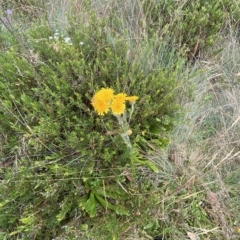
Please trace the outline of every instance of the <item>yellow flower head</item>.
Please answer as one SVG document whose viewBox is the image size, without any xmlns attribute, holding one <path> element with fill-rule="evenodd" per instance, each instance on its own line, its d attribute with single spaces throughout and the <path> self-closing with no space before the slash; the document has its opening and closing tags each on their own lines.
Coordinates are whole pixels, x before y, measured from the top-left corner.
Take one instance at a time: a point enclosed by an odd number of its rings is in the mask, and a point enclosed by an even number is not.
<svg viewBox="0 0 240 240">
<path fill-rule="evenodd" d="M 95 111 L 100 115 L 103 115 L 109 111 L 109 104 L 106 102 L 99 100 L 95 100 L 97 99 L 93 98 L 92 103 L 93 106 Z"/>
<path fill-rule="evenodd" d="M 109 111 L 109 106 L 113 97 L 114 90 L 110 88 L 102 88 L 101 90 L 94 94 L 94 95 L 91 100 L 91 102 L 95 110 L 99 115 L 103 115 Z"/>
<path fill-rule="evenodd" d="M 128 129 L 126 133 L 128 134 L 126 135 L 131 135 L 132 134 L 132 130 L 130 129 L 129 130 Z"/>
<path fill-rule="evenodd" d="M 110 88 L 103 88 L 97 92 L 93 97 L 93 98 L 104 102 L 108 102 L 112 100 L 113 96 L 114 90 Z"/>
<path fill-rule="evenodd" d="M 111 109 L 114 115 L 115 114 L 120 115 L 124 113 L 126 107 L 124 101 L 118 100 L 119 99 L 115 99 L 112 101 L 111 108 Z"/>
<path fill-rule="evenodd" d="M 121 93 L 114 95 L 114 90 L 111 88 L 103 88 L 94 94 L 94 95 L 91 100 L 91 103 L 94 108 L 94 109 L 99 115 L 103 115 L 107 113 L 108 113 L 109 109 L 111 109 L 113 114 L 115 114 L 120 115 L 124 113 L 126 107 L 125 102 L 127 99 L 133 105 L 138 98 L 137 96 L 127 96 L 127 94 L 123 93 Z"/>
<path fill-rule="evenodd" d="M 124 103 L 126 99 L 127 95 L 124 93 L 120 93 L 116 95 L 115 94 L 114 99 L 118 102 Z"/>
<path fill-rule="evenodd" d="M 139 97 L 137 96 L 130 96 L 126 97 L 126 101 L 127 99 L 131 104 L 135 103 L 136 99 L 137 101 Z"/>
</svg>

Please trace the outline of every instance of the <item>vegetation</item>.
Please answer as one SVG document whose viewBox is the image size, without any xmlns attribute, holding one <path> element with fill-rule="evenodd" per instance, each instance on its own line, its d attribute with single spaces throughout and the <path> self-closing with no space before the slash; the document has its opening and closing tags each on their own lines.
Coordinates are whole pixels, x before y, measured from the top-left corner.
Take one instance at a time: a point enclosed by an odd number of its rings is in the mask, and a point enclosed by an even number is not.
<svg viewBox="0 0 240 240">
<path fill-rule="evenodd" d="M 226 0 L 208 4 L 201 0 L 163 1 L 142 0 L 136 1 L 40 1 L 12 1 L 2 4 L 0 38 L 0 87 L 1 91 L 0 104 L 1 135 L 0 148 L 0 239 L 12 240 L 49 239 L 61 240 L 88 239 L 157 239 L 157 235 L 164 239 L 237 239 L 240 233 L 239 202 L 239 126 L 239 67 L 240 61 L 238 35 L 240 7 L 238 2 Z"/>
</svg>

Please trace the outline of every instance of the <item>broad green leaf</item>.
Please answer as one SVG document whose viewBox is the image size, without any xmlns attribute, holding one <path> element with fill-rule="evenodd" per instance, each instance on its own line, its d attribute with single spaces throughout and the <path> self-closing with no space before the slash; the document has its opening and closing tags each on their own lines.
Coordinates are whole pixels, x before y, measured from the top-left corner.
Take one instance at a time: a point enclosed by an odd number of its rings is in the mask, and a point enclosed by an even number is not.
<svg viewBox="0 0 240 240">
<path fill-rule="evenodd" d="M 21 230 L 17 230 L 12 232 L 8 235 L 10 236 L 13 236 L 21 232 Z"/>
<path fill-rule="evenodd" d="M 109 185 L 110 186 L 105 186 L 105 188 L 103 189 L 100 188 L 100 189 L 95 190 L 95 193 L 104 197 L 106 197 L 118 200 L 127 200 L 128 198 L 128 194 L 121 189 L 117 186 L 113 186 Z"/>
<path fill-rule="evenodd" d="M 89 215 L 90 217 L 94 217 L 96 214 L 96 202 L 95 198 L 94 193 L 93 194 L 91 191 L 90 196 L 85 205 L 85 209 Z"/>
<path fill-rule="evenodd" d="M 145 160 L 144 158 L 144 160 L 140 159 L 136 156 L 133 156 L 132 158 L 132 162 L 137 164 L 146 165 L 152 170 L 156 173 L 160 172 L 159 171 L 157 167 L 153 162 L 149 160 Z"/>
<path fill-rule="evenodd" d="M 120 205 L 116 206 L 110 203 L 105 199 L 100 196 L 101 195 L 95 194 L 95 196 L 98 201 L 104 208 L 113 210 L 114 211 L 118 214 L 121 215 L 126 215 L 128 216 L 129 214 L 126 208 L 125 207 Z"/>
</svg>

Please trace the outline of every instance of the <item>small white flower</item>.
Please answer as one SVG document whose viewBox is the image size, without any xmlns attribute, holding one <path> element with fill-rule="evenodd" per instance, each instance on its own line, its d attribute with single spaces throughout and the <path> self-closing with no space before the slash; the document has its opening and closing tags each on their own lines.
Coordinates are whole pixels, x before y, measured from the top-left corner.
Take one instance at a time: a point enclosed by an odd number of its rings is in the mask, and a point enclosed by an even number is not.
<svg viewBox="0 0 240 240">
<path fill-rule="evenodd" d="M 85 43 L 81 42 L 78 44 L 82 45 Z"/>
<path fill-rule="evenodd" d="M 64 39 L 65 43 L 69 43 L 71 40 L 71 38 L 69 37 L 65 37 Z"/>
<path fill-rule="evenodd" d="M 54 38 L 51 36 L 50 35 L 49 40 L 52 40 Z"/>
</svg>

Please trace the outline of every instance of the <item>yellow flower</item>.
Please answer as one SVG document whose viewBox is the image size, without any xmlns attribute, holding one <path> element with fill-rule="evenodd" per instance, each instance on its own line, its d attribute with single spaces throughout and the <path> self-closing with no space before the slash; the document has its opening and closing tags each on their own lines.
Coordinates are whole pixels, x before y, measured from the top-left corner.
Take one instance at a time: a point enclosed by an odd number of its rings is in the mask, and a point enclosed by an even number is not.
<svg viewBox="0 0 240 240">
<path fill-rule="evenodd" d="M 97 92 L 93 97 L 94 99 L 99 100 L 105 102 L 110 102 L 113 98 L 113 96 L 114 90 L 110 88 L 103 88 Z"/>
<path fill-rule="evenodd" d="M 126 133 L 128 134 L 126 135 L 131 135 L 132 134 L 132 130 L 130 129 L 129 130 L 128 129 Z"/>
<path fill-rule="evenodd" d="M 115 99 L 112 101 L 111 108 L 111 109 L 114 115 L 115 114 L 120 115 L 124 113 L 126 105 L 125 107 L 125 105 L 124 101 L 118 100 L 119 99 Z"/>
<path fill-rule="evenodd" d="M 127 99 L 133 105 L 138 98 L 137 96 L 127 96 L 127 94 L 123 93 L 121 93 L 114 95 L 114 90 L 111 88 L 103 88 L 94 94 L 94 95 L 91 100 L 91 103 L 94 108 L 94 109 L 99 115 L 103 115 L 107 113 L 110 107 L 114 115 L 115 114 L 120 115 L 124 113 L 126 107 L 125 102 Z"/>
<path fill-rule="evenodd" d="M 135 103 L 136 99 L 137 101 L 139 97 L 137 96 L 130 96 L 126 97 L 126 101 L 127 99 L 131 104 Z"/>
<path fill-rule="evenodd" d="M 99 100 L 97 100 L 93 98 L 92 103 L 93 106 L 95 110 L 99 115 L 103 115 L 109 111 L 109 104 L 106 102 Z"/>
<path fill-rule="evenodd" d="M 116 101 L 124 103 L 126 99 L 127 95 L 124 93 L 120 93 L 116 95 L 115 94 L 114 98 Z"/>
<path fill-rule="evenodd" d="M 95 93 L 91 100 L 91 102 L 95 110 L 99 115 L 103 115 L 109 111 L 109 106 L 112 100 L 114 95 L 113 96 L 114 90 L 110 88 L 103 88 L 96 93 Z"/>
</svg>

